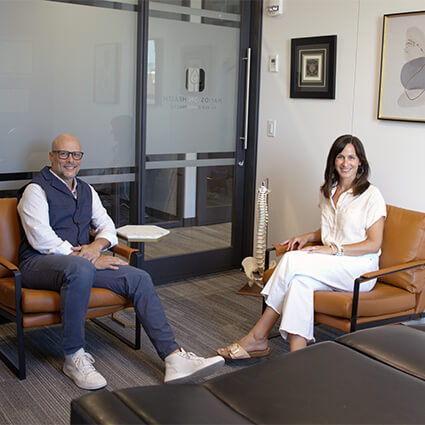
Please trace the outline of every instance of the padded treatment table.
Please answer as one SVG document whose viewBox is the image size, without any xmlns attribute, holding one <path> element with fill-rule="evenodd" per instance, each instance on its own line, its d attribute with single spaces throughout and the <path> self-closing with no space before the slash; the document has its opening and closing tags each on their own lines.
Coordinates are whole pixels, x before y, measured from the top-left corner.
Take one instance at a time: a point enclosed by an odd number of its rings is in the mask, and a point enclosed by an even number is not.
<svg viewBox="0 0 425 425">
<path fill-rule="evenodd" d="M 332 423 L 337 424 L 416 424 L 425 423 L 425 325 L 412 326 L 394 325 L 359 331 L 340 337 L 334 341 L 314 344 L 296 352 L 285 354 L 273 359 L 265 359 L 252 366 L 220 376 L 201 384 L 163 385 L 131 388 L 111 392 L 104 390 L 87 394 L 72 402 L 71 424 L 245 424 L 249 423 L 260 424 Z"/>
</svg>

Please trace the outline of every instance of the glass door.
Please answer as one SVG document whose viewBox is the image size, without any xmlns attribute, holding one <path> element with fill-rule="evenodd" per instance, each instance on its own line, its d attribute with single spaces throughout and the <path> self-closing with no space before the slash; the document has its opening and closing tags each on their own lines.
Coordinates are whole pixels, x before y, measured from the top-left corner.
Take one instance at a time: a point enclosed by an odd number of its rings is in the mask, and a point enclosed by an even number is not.
<svg viewBox="0 0 425 425">
<path fill-rule="evenodd" d="M 245 113 L 244 104 L 246 100 L 245 83 L 247 62 L 241 40 L 243 16 L 241 10 L 242 2 L 238 0 L 165 0 L 149 2 L 147 68 L 147 104 L 146 108 L 144 174 L 142 185 L 145 224 L 155 224 L 171 230 L 170 235 L 158 242 L 144 244 L 144 268 L 152 274 L 156 283 L 201 273 L 223 270 L 240 264 L 243 227 L 241 221 L 244 198 L 241 193 L 244 183 L 244 168 L 245 154 L 243 136 Z"/>
</svg>

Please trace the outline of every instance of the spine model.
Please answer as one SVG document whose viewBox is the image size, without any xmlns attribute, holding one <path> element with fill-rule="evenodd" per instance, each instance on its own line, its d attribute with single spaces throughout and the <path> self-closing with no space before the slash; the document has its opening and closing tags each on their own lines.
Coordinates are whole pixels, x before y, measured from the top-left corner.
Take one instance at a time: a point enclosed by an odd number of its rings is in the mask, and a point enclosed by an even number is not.
<svg viewBox="0 0 425 425">
<path fill-rule="evenodd" d="M 268 212 L 268 196 L 270 191 L 263 183 L 257 191 L 257 201 L 258 219 L 258 223 L 256 235 L 256 246 L 255 255 L 257 262 L 257 266 L 258 272 L 262 276 L 264 272 L 265 254 L 267 246 L 267 230 L 269 217 Z"/>
<path fill-rule="evenodd" d="M 268 213 L 268 196 L 271 191 L 263 184 L 257 189 L 257 217 L 258 221 L 257 223 L 255 257 L 247 257 L 241 262 L 245 273 L 249 279 L 249 286 L 255 284 L 263 288 L 262 277 L 264 270 L 265 256 L 267 241 Z"/>
</svg>

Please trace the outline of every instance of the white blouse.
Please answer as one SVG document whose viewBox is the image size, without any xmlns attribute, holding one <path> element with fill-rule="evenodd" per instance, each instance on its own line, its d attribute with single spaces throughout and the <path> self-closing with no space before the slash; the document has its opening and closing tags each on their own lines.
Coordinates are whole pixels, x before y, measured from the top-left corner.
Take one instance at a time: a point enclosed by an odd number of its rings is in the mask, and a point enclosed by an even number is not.
<svg viewBox="0 0 425 425">
<path fill-rule="evenodd" d="M 321 192 L 319 206 L 321 210 L 321 236 L 323 245 L 330 245 L 332 242 L 338 246 L 345 244 L 351 244 L 360 242 L 366 240 L 366 230 L 382 217 L 386 217 L 386 205 L 383 196 L 377 187 L 370 185 L 369 188 L 360 195 L 354 196 L 351 189 L 343 193 L 339 198 L 335 206 L 332 198 L 335 192 L 336 186 L 332 191 L 330 199 L 325 198 Z"/>
</svg>

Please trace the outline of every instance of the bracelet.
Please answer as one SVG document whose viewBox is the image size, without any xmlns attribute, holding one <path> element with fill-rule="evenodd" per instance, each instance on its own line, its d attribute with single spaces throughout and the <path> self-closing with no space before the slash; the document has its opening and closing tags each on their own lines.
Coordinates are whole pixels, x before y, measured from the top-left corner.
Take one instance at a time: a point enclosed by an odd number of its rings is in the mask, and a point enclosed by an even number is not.
<svg viewBox="0 0 425 425">
<path fill-rule="evenodd" d="M 342 245 L 338 245 L 340 246 L 337 246 L 338 250 L 336 254 L 338 256 L 343 256 L 344 254 L 344 247 Z"/>
</svg>

